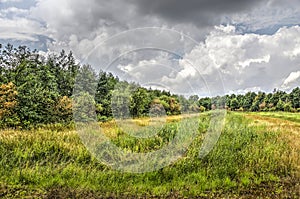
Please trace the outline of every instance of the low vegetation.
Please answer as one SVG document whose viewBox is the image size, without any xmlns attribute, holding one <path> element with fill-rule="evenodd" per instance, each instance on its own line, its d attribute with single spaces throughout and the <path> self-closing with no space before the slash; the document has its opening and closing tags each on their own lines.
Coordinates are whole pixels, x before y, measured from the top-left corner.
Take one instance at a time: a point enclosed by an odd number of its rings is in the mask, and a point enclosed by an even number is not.
<svg viewBox="0 0 300 199">
<path fill-rule="evenodd" d="M 286 136 L 287 131 L 276 131 L 263 124 L 259 124 L 257 119 L 248 117 L 243 114 L 229 113 L 226 119 L 226 125 L 216 146 L 206 157 L 199 159 L 199 150 L 209 122 L 209 112 L 196 117 L 199 122 L 199 131 L 187 152 L 180 160 L 173 164 L 157 171 L 139 174 L 125 173 L 116 171 L 94 159 L 83 145 L 80 139 L 75 131 L 63 131 L 45 130 L 27 131 L 3 130 L 0 134 L 0 180 L 1 186 L 0 193 L 1 197 L 14 198 L 30 196 L 45 198 L 55 197 L 59 198 L 74 197 L 82 198 L 119 197 L 167 197 L 171 198 L 200 196 L 205 197 L 229 197 L 234 198 L 259 196 L 264 197 L 280 197 L 299 198 L 299 154 L 290 155 L 295 146 L 290 144 L 290 140 Z M 165 145 L 173 136 L 171 132 L 176 132 L 176 119 L 168 122 L 155 139 L 150 138 L 143 142 L 133 142 L 133 138 L 121 132 L 113 121 L 101 124 L 106 129 L 105 133 L 120 147 L 129 149 L 133 151 L 148 151 L 157 147 L 157 139 L 166 140 L 160 144 Z"/>
</svg>

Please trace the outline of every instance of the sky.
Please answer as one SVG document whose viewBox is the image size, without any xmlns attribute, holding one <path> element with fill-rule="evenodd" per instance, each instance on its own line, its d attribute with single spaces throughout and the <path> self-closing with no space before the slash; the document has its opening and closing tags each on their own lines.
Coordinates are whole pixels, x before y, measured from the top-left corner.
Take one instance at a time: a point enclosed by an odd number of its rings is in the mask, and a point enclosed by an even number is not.
<svg viewBox="0 0 300 199">
<path fill-rule="evenodd" d="M 42 53 L 59 52 L 63 49 L 73 52 L 78 61 L 90 64 L 97 70 L 101 69 L 112 72 L 122 79 L 138 82 L 143 86 L 168 90 L 176 93 L 185 95 L 196 94 L 200 96 L 211 96 L 232 93 L 244 93 L 250 91 L 259 91 L 272 92 L 274 88 L 289 91 L 300 84 L 300 0 L 253 0 L 249 1 L 231 0 L 132 0 L 0 0 L 0 43 L 4 44 L 25 45 Z"/>
</svg>

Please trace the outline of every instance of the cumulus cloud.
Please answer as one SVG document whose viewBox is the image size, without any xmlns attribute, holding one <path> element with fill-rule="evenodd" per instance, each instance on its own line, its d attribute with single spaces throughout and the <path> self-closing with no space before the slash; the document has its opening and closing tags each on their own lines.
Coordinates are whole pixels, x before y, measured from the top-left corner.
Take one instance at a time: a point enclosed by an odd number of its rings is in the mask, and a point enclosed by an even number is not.
<svg viewBox="0 0 300 199">
<path fill-rule="evenodd" d="M 181 84 L 185 84 L 185 79 L 180 77 L 181 72 L 187 76 L 189 66 L 185 66 L 186 63 L 191 63 L 197 70 L 201 76 L 209 82 L 215 82 L 216 76 L 221 75 L 224 82 L 224 86 L 226 91 L 252 88 L 259 88 L 266 91 L 270 91 L 274 88 L 279 88 L 283 81 L 285 85 L 294 80 L 298 78 L 297 74 L 291 72 L 297 70 L 299 67 L 300 54 L 293 54 L 292 58 L 287 52 L 295 51 L 300 43 L 298 39 L 300 35 L 300 27 L 282 28 L 273 35 L 243 34 L 238 34 L 233 27 L 220 26 L 210 33 L 206 40 L 197 46 L 189 53 L 187 53 L 179 63 L 183 68 L 176 78 L 165 77 L 163 81 Z M 197 81 L 198 75 L 194 76 L 195 72 L 191 69 L 189 75 L 189 81 Z M 221 92 L 220 87 L 209 86 L 212 91 Z M 291 73 L 290 77 L 286 80 L 283 79 Z M 223 83 L 219 80 L 219 86 Z"/>
<path fill-rule="evenodd" d="M 37 0 L 27 5 L 16 0 L 1 0 L 0 9 L 0 41 L 8 41 L 15 40 L 43 45 L 51 51 L 72 50 L 78 59 L 91 64 L 97 69 L 107 69 L 116 74 L 144 84 L 153 81 L 180 93 L 189 92 L 196 89 L 198 94 L 205 95 L 208 91 L 214 95 L 224 92 L 235 91 L 252 88 L 268 91 L 283 85 L 290 85 L 288 77 L 299 68 L 297 64 L 300 60 L 300 32 L 298 24 L 300 18 L 299 1 L 295 0 L 282 1 L 278 0 L 257 0 L 251 1 L 229 0 L 190 0 L 186 1 L 164 0 L 130 0 L 126 1 L 120 0 L 105 1 L 93 0 L 82 1 L 78 0 Z M 159 27 L 153 29 L 144 27 Z"/>
<path fill-rule="evenodd" d="M 30 7 L 34 6 L 34 1 L 32 0 L 27 1 L 17 0 L 5 0 L 0 3 L 0 42 L 4 44 L 7 43 L 11 43 L 17 45 L 26 45 L 32 48 L 36 48 L 40 50 L 47 50 L 46 44 L 52 41 L 52 39 L 48 37 L 48 31 L 43 22 L 35 18 L 31 17 Z"/>
<path fill-rule="evenodd" d="M 36 5 L 31 10 L 31 16 L 46 22 L 46 26 L 48 31 L 48 36 L 57 41 L 53 46 L 53 50 L 59 50 L 59 48 L 67 48 L 76 43 L 81 46 L 88 43 L 88 47 L 99 41 L 99 36 L 104 40 L 104 33 L 108 38 L 123 31 L 139 27 L 163 27 L 180 30 L 198 40 L 204 39 L 206 34 L 214 27 L 210 25 L 219 25 L 224 14 L 229 15 L 235 13 L 244 11 L 259 5 L 261 1 L 255 0 L 256 1 L 219 0 L 209 1 L 205 0 L 199 1 L 191 0 L 187 1 L 175 1 L 171 0 L 157 1 L 132 0 L 126 1 L 119 0 L 105 1 L 89 0 L 85 1 L 75 0 L 67 0 L 63 1 L 55 0 L 38 0 Z M 73 40 L 74 36 L 76 36 L 77 42 Z M 180 8 L 180 12 L 176 11 Z M 78 51 L 83 52 L 79 48 Z"/>
</svg>

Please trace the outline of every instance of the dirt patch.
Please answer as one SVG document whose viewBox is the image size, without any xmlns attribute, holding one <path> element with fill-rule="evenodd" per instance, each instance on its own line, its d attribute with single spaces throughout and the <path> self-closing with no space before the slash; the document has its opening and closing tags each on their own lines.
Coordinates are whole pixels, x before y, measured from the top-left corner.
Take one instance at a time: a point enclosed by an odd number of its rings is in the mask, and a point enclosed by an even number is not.
<svg viewBox="0 0 300 199">
<path fill-rule="evenodd" d="M 143 198 L 147 199 L 152 198 L 152 199 L 161 198 L 173 199 L 180 198 L 233 198 L 235 199 L 240 198 L 244 199 L 265 198 L 272 198 L 276 199 L 287 198 L 296 199 L 300 198 L 300 184 L 294 180 L 291 179 L 280 183 L 275 186 L 272 184 L 262 184 L 257 187 L 253 187 L 250 189 L 224 193 L 220 192 L 205 192 L 199 196 L 189 197 L 185 197 L 181 195 L 177 192 L 171 191 L 169 194 L 160 196 L 148 195 L 141 195 L 139 196 L 128 193 L 129 194 L 117 194 L 101 193 L 100 191 L 96 191 L 76 189 L 59 187 L 46 190 L 33 190 L 27 187 L 16 187 L 0 186 L 0 198 L 32 198 L 55 199 L 75 198 L 82 199 L 100 199 L 104 198 L 109 199 L 119 198 L 123 199 L 132 198 Z"/>
</svg>

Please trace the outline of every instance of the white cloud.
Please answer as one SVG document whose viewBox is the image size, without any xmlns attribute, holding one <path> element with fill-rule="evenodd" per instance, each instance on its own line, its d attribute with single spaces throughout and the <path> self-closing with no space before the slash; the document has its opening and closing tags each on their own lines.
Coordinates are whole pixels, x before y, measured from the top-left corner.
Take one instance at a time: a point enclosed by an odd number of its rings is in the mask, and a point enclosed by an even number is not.
<svg viewBox="0 0 300 199">
<path fill-rule="evenodd" d="M 46 32 L 40 27 L 40 23 L 36 21 L 24 18 L 17 18 L 17 17 L 13 19 L 4 18 L 0 18 L 0 37 L 1 39 L 5 39 L 22 40 L 20 41 L 26 40 L 31 41 L 35 41 L 37 40 L 35 36 L 40 34 L 44 34 Z"/>
<path fill-rule="evenodd" d="M 240 24 L 247 31 L 256 31 L 264 29 L 264 32 L 267 32 L 273 29 L 271 32 L 278 27 L 278 28 L 284 25 L 295 25 L 299 24 L 300 10 L 300 2 L 297 0 L 287 0 L 283 1 L 279 0 L 269 0 L 268 2 L 254 9 L 252 9 L 246 12 L 241 13 L 237 13 L 230 16 L 226 16 L 223 21 L 230 22 L 233 24 Z"/>
<path fill-rule="evenodd" d="M 264 57 L 255 59 L 248 59 L 242 62 L 237 63 L 244 68 L 250 66 L 250 64 L 255 63 L 264 63 L 262 62 L 267 63 L 270 61 L 270 55 L 265 55 Z"/>
<path fill-rule="evenodd" d="M 255 93 L 259 92 L 263 92 L 264 91 L 260 88 L 262 87 L 253 87 L 249 88 L 242 89 L 232 90 L 227 93 L 229 94 L 243 94 L 243 95 L 247 93 L 248 92 L 257 92 Z"/>
<path fill-rule="evenodd" d="M 0 3 L 14 3 L 21 2 L 24 0 L 0 0 Z"/>
<path fill-rule="evenodd" d="M 297 59 L 295 58 L 299 57 L 300 53 L 300 38 L 296 37 L 295 39 L 294 37 L 294 44 L 291 44 L 290 49 L 285 51 L 284 50 L 284 54 L 287 58 L 288 57 L 292 60 Z"/>
<path fill-rule="evenodd" d="M 171 55 L 166 52 L 152 52 L 148 51 L 151 55 L 148 59 L 143 56 L 143 52 L 139 52 L 127 55 L 122 57 L 124 59 L 128 61 L 129 59 L 129 64 L 122 64 L 123 60 L 119 60 L 119 62 L 115 64 L 117 69 L 124 73 L 122 74 L 129 79 L 140 83 L 144 85 L 150 85 L 148 84 L 156 82 L 156 84 L 163 83 L 159 80 L 165 76 L 171 76 L 177 73 L 176 66 L 179 66 L 175 62 L 171 60 Z"/>
<path fill-rule="evenodd" d="M 128 55 L 122 55 L 123 63 L 121 61 L 109 69 L 115 72 L 121 71 L 120 75 L 130 77 L 134 80 L 142 84 L 153 81 L 162 83 L 165 88 L 169 88 L 175 92 L 180 93 L 195 91 L 202 95 L 209 92 L 213 95 L 225 93 L 234 90 L 240 92 L 243 90 L 247 91 L 251 88 L 257 90 L 271 91 L 275 88 L 279 88 L 289 74 L 299 68 L 300 54 L 294 53 L 292 59 L 290 56 L 300 44 L 300 40 L 296 39 L 300 37 L 300 27 L 296 26 L 288 28 L 282 28 L 273 35 L 243 34 L 239 34 L 233 26 L 217 26 L 207 37 L 204 41 L 198 44 L 190 44 L 183 52 L 183 57 L 175 60 L 169 55 L 163 55 L 161 52 L 156 54 L 150 51 L 141 50 L 137 52 L 132 52 Z M 153 42 L 153 38 L 157 39 L 156 43 L 160 44 L 162 49 L 168 49 L 167 46 L 171 49 L 182 48 L 184 39 L 168 34 L 162 34 L 157 36 L 152 32 L 146 29 L 146 32 L 154 38 L 146 37 L 143 42 L 147 47 L 147 42 Z M 138 49 L 143 46 L 142 40 L 146 35 L 137 33 L 133 35 L 128 35 L 121 39 L 117 39 L 114 43 L 118 44 L 118 51 L 123 52 L 129 52 L 134 49 Z M 92 61 L 96 58 L 95 63 L 105 63 L 105 56 L 110 57 L 115 46 L 105 45 L 90 56 L 88 60 Z M 95 40 L 86 40 L 78 41 L 77 36 L 72 36 L 71 40 L 75 48 L 81 45 L 82 53 L 95 46 Z M 107 37 L 106 33 L 99 41 Z M 169 43 L 165 41 L 174 41 Z M 98 57 L 100 52 L 101 58 Z"/>
<path fill-rule="evenodd" d="M 291 88 L 291 84 L 296 83 L 297 83 L 297 80 L 300 81 L 300 71 L 295 71 L 297 72 L 291 72 L 288 77 L 284 80 L 282 87 L 282 88 L 286 89 L 290 89 Z"/>
<path fill-rule="evenodd" d="M 85 57 L 90 51 L 100 43 L 113 36 L 122 32 L 137 28 L 150 27 L 158 27 L 167 28 L 183 32 L 197 39 L 203 39 L 212 27 L 198 27 L 194 24 L 186 23 L 172 23 L 158 16 L 143 15 L 137 11 L 137 6 L 131 1 L 127 2 L 120 0 L 108 1 L 86 0 L 88 1 L 74 0 L 66 0 L 62 1 L 58 0 L 38 0 L 36 6 L 30 9 L 30 17 L 35 18 L 44 22 L 47 29 L 47 36 L 55 40 L 54 44 L 49 46 L 51 50 L 72 49 L 77 56 L 81 58 Z M 163 37 L 168 40 L 173 38 L 165 36 Z M 166 41 L 158 39 L 162 43 Z M 144 38 L 140 37 L 139 42 Z"/>
<path fill-rule="evenodd" d="M 296 26 L 289 28 L 282 28 L 273 35 L 241 34 L 236 33 L 233 27 L 225 27 L 221 26 L 212 31 L 205 41 L 198 45 L 189 53 L 184 56 L 183 60 L 179 62 L 183 67 L 174 80 L 166 76 L 163 80 L 165 82 L 171 82 L 183 85 L 187 79 L 181 77 L 189 77 L 189 81 L 196 85 L 197 80 L 201 76 L 205 78 L 209 88 L 213 92 L 221 92 L 221 79 L 224 80 L 225 91 L 253 88 L 257 88 L 269 91 L 279 87 L 283 82 L 286 76 L 299 68 L 300 53 L 292 53 L 293 59 L 289 57 L 287 52 L 294 52 L 300 44 L 300 40 L 295 38 L 300 38 L 300 27 Z M 195 75 L 195 71 L 189 71 L 184 63 L 190 63 L 195 66 L 199 75 Z M 219 80 L 219 85 L 214 83 Z M 217 77 L 220 72 L 221 78 Z M 295 78 L 295 73 L 291 77 Z"/>
<path fill-rule="evenodd" d="M 1 8 L 1 13 L 4 17 L 5 16 L 9 14 L 11 14 L 15 17 L 16 16 L 24 15 L 28 15 L 29 14 L 29 10 L 27 9 L 22 9 L 15 7 L 8 7 L 10 8 L 2 9 Z"/>
<path fill-rule="evenodd" d="M 105 67 L 110 66 L 110 70 L 117 74 L 122 72 L 135 77 L 140 83 L 154 81 L 159 82 L 179 92 L 188 92 L 192 89 L 204 93 L 208 90 L 212 93 L 218 94 L 222 92 L 224 81 L 225 92 L 250 88 L 258 88 L 264 90 L 271 90 L 286 83 L 288 77 L 294 72 L 299 70 L 300 52 L 300 27 L 293 25 L 299 23 L 300 15 L 300 8 L 295 0 L 288 0 L 283 3 L 278 0 L 269 1 L 263 6 L 239 12 L 222 15 L 229 22 L 235 25 L 223 26 L 218 20 L 200 19 L 216 26 L 207 25 L 203 28 L 195 23 L 196 19 L 191 20 L 191 22 L 176 22 L 160 15 L 144 14 L 137 10 L 139 6 L 130 1 L 126 2 L 121 0 L 105 1 L 89 0 L 85 1 L 77 0 L 37 0 L 35 5 L 28 10 L 15 7 L 4 7 L 0 13 L 0 39 L 41 42 L 38 36 L 45 36 L 53 39 L 53 43 L 47 43 L 47 47 L 52 51 L 72 50 L 78 59 L 87 62 L 98 68 L 106 69 Z M 281 27 L 276 33 L 267 35 L 251 34 L 246 32 L 256 31 L 277 25 Z M 123 34 L 119 38 L 116 34 L 136 28 L 154 26 L 162 29 L 138 31 L 133 34 Z M 192 42 L 185 37 L 179 35 L 182 32 L 202 42 Z M 158 48 L 151 51 L 143 50 L 145 46 Z M 16 2 L 21 0 L 0 0 L 0 2 Z M 120 60 L 114 61 L 114 56 L 121 56 Z M 282 24 L 287 24 L 292 27 L 282 27 Z M 245 32 L 241 31 L 239 26 L 243 26 Z M 175 32 L 162 30 L 170 28 Z M 114 38 L 105 44 L 105 40 Z M 168 55 L 162 54 L 166 49 Z M 138 49 L 138 52 L 130 52 Z"/>
</svg>

